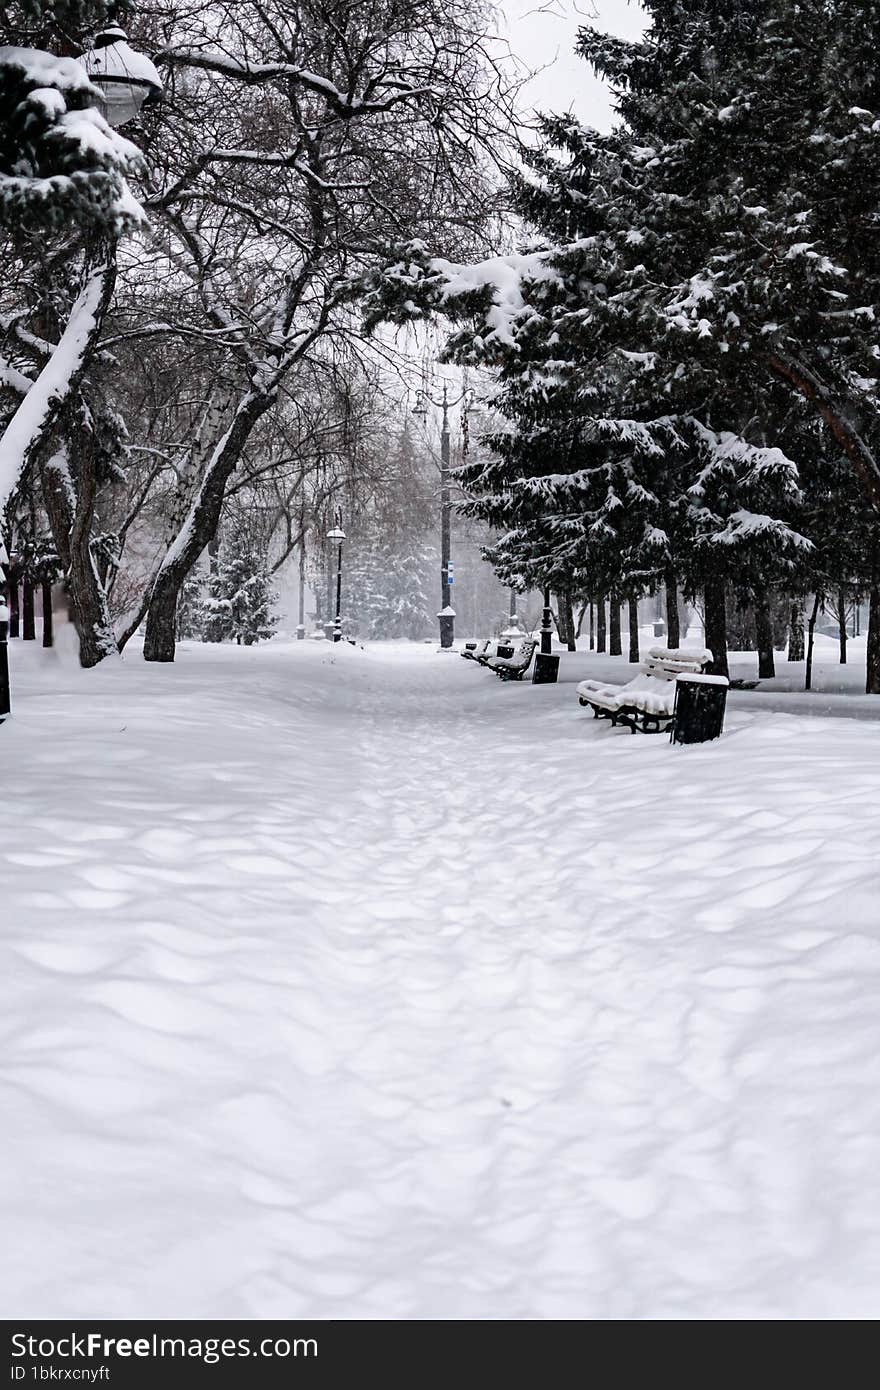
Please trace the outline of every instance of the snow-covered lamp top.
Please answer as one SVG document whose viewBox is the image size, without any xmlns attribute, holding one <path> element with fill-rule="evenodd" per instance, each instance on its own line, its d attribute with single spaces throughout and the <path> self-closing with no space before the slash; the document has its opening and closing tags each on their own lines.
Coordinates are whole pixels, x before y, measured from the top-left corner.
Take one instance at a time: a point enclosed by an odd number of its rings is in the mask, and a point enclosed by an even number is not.
<svg viewBox="0 0 880 1390">
<path fill-rule="evenodd" d="M 333 541 L 342 542 L 346 537 L 344 531 L 338 526 L 336 526 L 327 533 L 327 538 Z"/>
<path fill-rule="evenodd" d="M 163 89 L 159 73 L 150 59 L 134 50 L 128 43 L 125 31 L 117 25 L 109 25 L 96 35 L 93 48 L 84 54 L 80 60 L 92 81 L 104 93 L 106 118 L 111 126 L 120 127 L 136 117 L 145 103 L 156 100 L 162 95 Z"/>
</svg>

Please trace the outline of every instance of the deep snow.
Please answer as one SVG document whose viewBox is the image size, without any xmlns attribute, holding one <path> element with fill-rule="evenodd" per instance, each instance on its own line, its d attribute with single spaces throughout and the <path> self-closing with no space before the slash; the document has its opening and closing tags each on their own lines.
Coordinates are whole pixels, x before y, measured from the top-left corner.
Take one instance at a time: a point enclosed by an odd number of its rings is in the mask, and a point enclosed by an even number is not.
<svg viewBox="0 0 880 1390">
<path fill-rule="evenodd" d="M 0 1082 L 4 1120 L 0 1305 L 6 1317 L 875 1317 L 880 1294 L 879 725 L 776 713 L 736 695 L 720 743 L 684 749 L 610 728 L 577 708 L 572 682 L 592 673 L 625 679 L 627 664 L 565 654 L 560 686 L 503 685 L 487 672 L 429 647 L 356 648 L 276 642 L 256 650 L 184 646 L 174 667 L 145 666 L 136 655 L 88 674 L 43 665 L 43 653 L 14 644 L 15 718 L 0 728 L 2 919 Z"/>
</svg>

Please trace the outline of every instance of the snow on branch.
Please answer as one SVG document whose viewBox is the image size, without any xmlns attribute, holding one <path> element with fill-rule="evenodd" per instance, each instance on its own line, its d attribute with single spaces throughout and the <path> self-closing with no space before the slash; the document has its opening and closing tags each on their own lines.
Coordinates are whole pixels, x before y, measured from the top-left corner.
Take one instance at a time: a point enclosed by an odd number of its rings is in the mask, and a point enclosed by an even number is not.
<svg viewBox="0 0 880 1390">
<path fill-rule="evenodd" d="M 562 286 L 562 278 L 554 263 L 556 252 L 544 250 L 496 256 L 471 264 L 458 264 L 441 257 L 428 257 L 423 241 L 415 240 L 400 248 L 397 259 L 368 279 L 365 293 L 367 322 L 370 327 L 383 320 L 405 323 L 438 311 L 453 319 L 469 316 L 481 321 L 468 337 L 470 346 L 478 353 L 494 348 L 516 349 L 518 330 L 538 313 L 531 301 L 530 288 L 541 283 Z"/>
<path fill-rule="evenodd" d="M 814 550 L 814 543 L 781 520 L 767 515 L 741 509 L 729 515 L 725 528 L 707 538 L 711 543 L 732 546 L 751 541 L 770 541 L 785 551 L 804 552 Z"/>
<path fill-rule="evenodd" d="M 98 109 L 103 98 L 100 90 L 90 82 L 82 64 L 71 58 L 58 58 L 41 50 L 0 46 L 0 222 L 7 226 L 59 226 L 66 230 L 73 223 L 118 236 L 143 224 L 143 213 L 127 186 L 126 177 L 142 168 L 143 158 L 138 148 L 112 128 Z"/>
<path fill-rule="evenodd" d="M 16 486 L 33 451 L 46 435 L 62 406 L 76 388 L 94 348 L 115 280 L 115 257 L 111 248 L 106 255 L 99 257 L 89 266 L 83 283 L 57 347 L 27 392 L 0 438 L 0 515 Z"/>
<path fill-rule="evenodd" d="M 708 450 L 712 461 L 700 476 L 703 481 L 716 463 L 730 463 L 747 465 L 755 479 L 767 474 L 783 480 L 789 493 L 797 494 L 799 474 L 798 465 L 778 447 L 755 446 L 731 431 L 716 432 L 709 429 L 699 421 L 692 418 L 690 422 L 699 439 Z"/>
</svg>

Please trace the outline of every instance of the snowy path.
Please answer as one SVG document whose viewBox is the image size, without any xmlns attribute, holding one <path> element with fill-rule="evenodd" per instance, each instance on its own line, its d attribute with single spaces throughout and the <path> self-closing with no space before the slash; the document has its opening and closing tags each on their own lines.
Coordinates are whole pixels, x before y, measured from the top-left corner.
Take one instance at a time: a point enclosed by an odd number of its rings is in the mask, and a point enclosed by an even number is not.
<svg viewBox="0 0 880 1390">
<path fill-rule="evenodd" d="M 367 652 L 275 644 L 259 651 L 188 649 L 173 670 L 139 663 L 49 683 L 36 671 L 19 677 L 16 721 L 0 730 L 3 960 L 0 1071 L 5 1131 L 0 1216 L 6 1250 L 0 1302 L 6 1316 L 657 1317 L 876 1316 L 880 1284 L 880 872 L 880 727 L 735 709 L 722 743 L 687 751 L 613 731 L 578 712 L 567 687 L 502 686 L 486 673 L 423 648 Z"/>
</svg>

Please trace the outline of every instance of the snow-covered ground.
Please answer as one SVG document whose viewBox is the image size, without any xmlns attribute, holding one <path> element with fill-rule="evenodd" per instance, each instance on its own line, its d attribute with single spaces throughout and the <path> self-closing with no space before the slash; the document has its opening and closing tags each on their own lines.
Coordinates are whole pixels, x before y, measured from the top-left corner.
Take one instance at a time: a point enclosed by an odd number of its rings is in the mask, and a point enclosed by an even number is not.
<svg viewBox="0 0 880 1390">
<path fill-rule="evenodd" d="M 89 674 L 42 665 L 42 652 L 14 644 L 15 718 L 0 729 L 2 1183 L 0 1187 L 5 1317 L 679 1318 L 876 1317 L 880 1293 L 880 815 L 880 724 L 776 712 L 760 695 L 733 695 L 724 739 L 689 749 L 611 729 L 577 707 L 571 682 L 589 673 L 627 675 L 625 662 L 565 655 L 560 686 L 509 685 L 429 646 L 373 648 L 275 642 L 260 650 L 184 646 L 174 667 L 146 666 L 136 656 Z"/>
</svg>

